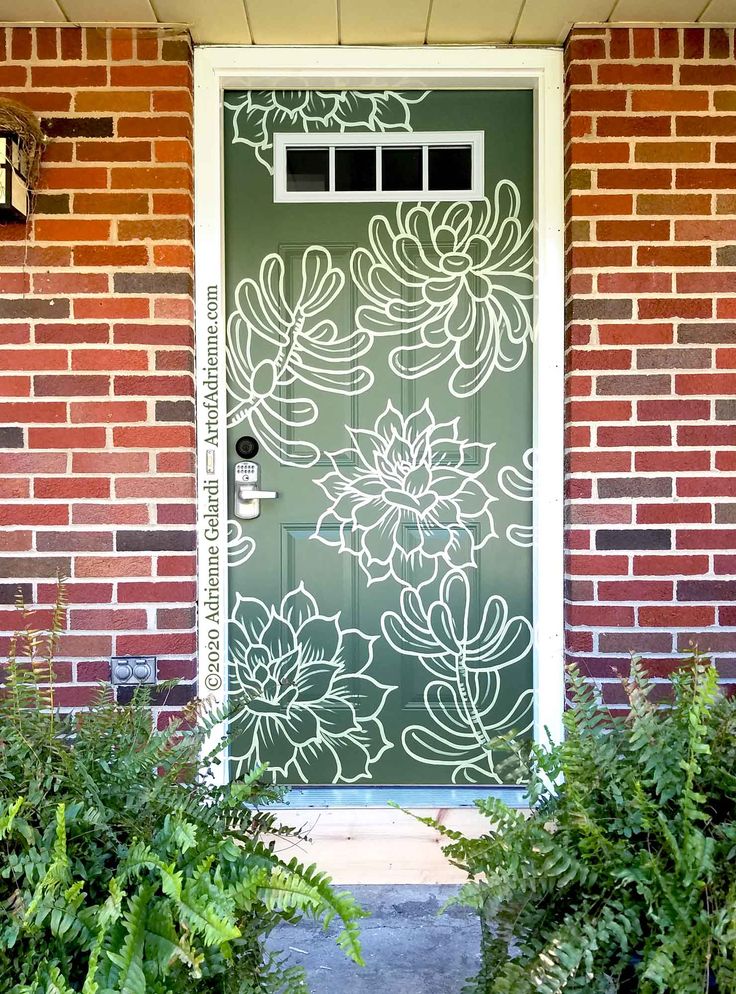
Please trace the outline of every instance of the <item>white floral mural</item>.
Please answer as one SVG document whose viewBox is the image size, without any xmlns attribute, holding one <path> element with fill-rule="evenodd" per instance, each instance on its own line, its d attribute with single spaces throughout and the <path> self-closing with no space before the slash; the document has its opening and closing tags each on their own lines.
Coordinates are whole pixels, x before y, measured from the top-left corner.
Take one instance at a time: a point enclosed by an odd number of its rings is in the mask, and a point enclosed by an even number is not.
<svg viewBox="0 0 736 994">
<path fill-rule="evenodd" d="M 421 764 L 444 768 L 456 784 L 500 781 L 489 744 L 494 737 L 512 732 L 522 735 L 531 729 L 533 722 L 533 690 L 523 691 L 506 713 L 498 714 L 504 671 L 529 661 L 533 638 L 531 623 L 522 616 L 511 616 L 507 603 L 499 594 L 486 600 L 478 626 L 471 627 L 471 590 L 469 578 L 463 571 L 453 570 L 443 576 L 438 593 L 433 585 L 425 585 L 418 590 L 404 589 L 401 594 L 399 612 L 385 612 L 382 621 L 384 636 L 397 653 L 419 662 L 431 677 L 424 690 L 425 714 L 421 722 L 407 726 L 402 733 L 402 744 L 407 753 Z"/>
<path fill-rule="evenodd" d="M 368 636 L 355 629 L 342 627 L 339 615 L 322 614 L 315 599 L 302 584 L 282 598 L 280 605 L 268 606 L 260 599 L 237 594 L 230 616 L 228 638 L 230 659 L 229 700 L 238 735 L 230 754 L 236 777 L 266 762 L 273 776 L 281 776 L 292 782 L 309 782 L 311 770 L 318 770 L 321 778 L 329 767 L 331 783 L 352 783 L 371 778 L 371 767 L 390 746 L 380 718 L 387 696 L 396 688 L 382 684 L 369 674 L 376 636 Z"/>
<path fill-rule="evenodd" d="M 353 130 L 382 132 L 411 130 L 411 106 L 420 102 L 427 96 L 427 92 L 363 91 L 304 91 L 294 90 L 252 91 L 229 95 L 224 105 L 233 112 L 233 144 L 242 143 L 253 148 L 257 158 L 269 171 L 273 173 L 273 134 L 280 131 L 317 132 L 323 131 L 344 132 Z"/>
<path fill-rule="evenodd" d="M 369 389 L 374 379 L 372 371 L 356 362 L 371 347 L 371 334 L 351 328 L 340 330 L 324 314 L 344 287 L 345 274 L 333 264 L 329 251 L 319 246 L 308 247 L 302 257 L 298 284 L 291 293 L 287 291 L 284 260 L 276 252 L 263 258 L 258 278 L 243 278 L 235 289 L 235 309 L 229 317 L 227 329 L 228 367 L 228 428 L 246 420 L 263 448 L 284 464 L 311 467 L 321 455 L 317 445 L 293 436 L 318 418 L 318 406 L 312 398 L 295 395 L 294 386 L 299 383 L 324 392 L 353 395 Z"/>
<path fill-rule="evenodd" d="M 476 566 L 476 552 L 496 535 L 490 507 L 495 499 L 481 482 L 490 462 L 493 445 L 469 441 L 459 436 L 459 417 L 447 422 L 436 421 L 428 401 L 416 412 L 405 417 L 389 402 L 372 429 L 346 427 L 352 443 L 347 448 L 328 454 L 334 469 L 316 481 L 331 503 L 319 518 L 313 538 L 358 558 L 369 585 L 390 577 L 401 585 L 413 585 L 433 579 L 440 568 L 467 568 Z M 350 536 L 357 536 L 356 546 Z"/>
<path fill-rule="evenodd" d="M 457 397 L 468 397 L 482 388 L 494 372 L 514 371 L 524 360 L 532 340 L 531 302 L 533 295 L 533 225 L 521 222 L 521 196 L 515 183 L 505 180 L 497 184 L 493 200 L 433 204 L 399 203 L 394 218 L 376 214 L 369 224 L 369 245 L 354 249 L 351 261 L 352 277 L 367 301 L 356 312 L 357 328 L 373 335 L 399 335 L 402 342 L 390 353 L 390 366 L 401 377 L 415 379 L 448 366 L 448 389 Z"/>
<path fill-rule="evenodd" d="M 502 467 L 498 474 L 498 484 L 503 493 L 514 500 L 526 503 L 531 503 L 533 499 L 533 448 L 528 448 L 523 455 L 521 468 L 510 465 Z M 523 548 L 530 548 L 533 544 L 533 529 L 531 525 L 511 524 L 506 528 L 506 537 L 513 544 Z"/>
<path fill-rule="evenodd" d="M 240 519 L 228 519 L 227 525 L 228 531 L 227 548 L 228 566 L 232 568 L 243 564 L 248 561 L 255 551 L 255 540 L 250 536 L 245 534 Z"/>
</svg>

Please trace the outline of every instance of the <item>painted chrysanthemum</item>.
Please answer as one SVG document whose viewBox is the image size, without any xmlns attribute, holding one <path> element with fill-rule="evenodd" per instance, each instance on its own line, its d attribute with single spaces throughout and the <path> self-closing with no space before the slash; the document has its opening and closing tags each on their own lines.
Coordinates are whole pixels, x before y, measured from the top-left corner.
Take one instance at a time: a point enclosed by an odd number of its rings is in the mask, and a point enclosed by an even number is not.
<svg viewBox="0 0 736 994">
<path fill-rule="evenodd" d="M 444 575 L 438 593 L 434 585 L 402 590 L 399 612 L 385 612 L 382 621 L 383 635 L 395 651 L 420 664 L 432 678 L 424 689 L 425 714 L 421 722 L 406 726 L 401 737 L 405 752 L 421 764 L 448 769 L 453 783 L 501 782 L 490 746 L 494 738 L 511 733 L 522 735 L 531 730 L 533 719 L 533 690 L 523 690 L 509 702 L 506 684 L 528 686 L 528 681 L 513 673 L 514 668 L 530 668 L 533 633 L 531 623 L 523 616 L 512 616 L 505 598 L 496 594 L 487 599 L 478 622 L 472 623 L 470 579 L 458 570 Z"/>
<path fill-rule="evenodd" d="M 449 390 L 458 397 L 470 396 L 483 387 L 494 371 L 512 371 L 522 364 L 532 339 L 531 303 L 533 295 L 533 224 L 521 221 L 521 196 L 515 184 L 505 179 L 497 185 L 493 201 L 398 205 L 394 219 L 379 214 L 370 221 L 368 246 L 354 249 L 351 262 L 353 278 L 367 302 L 358 308 L 356 319 L 358 327 L 374 335 L 400 335 L 403 342 L 390 353 L 390 365 L 400 377 L 415 379 L 450 365 Z"/>
<path fill-rule="evenodd" d="M 331 503 L 319 518 L 313 537 L 341 551 L 358 557 L 369 584 L 391 578 L 403 585 L 415 585 L 435 577 L 440 561 L 448 567 L 467 568 L 476 566 L 476 552 L 496 534 L 490 506 L 494 499 L 481 480 L 489 465 L 493 444 L 473 443 L 459 437 L 459 418 L 446 422 L 437 422 L 427 401 L 419 411 L 404 417 L 390 402 L 372 429 L 347 428 L 352 443 L 348 448 L 328 454 L 334 469 L 317 481 Z"/>
<path fill-rule="evenodd" d="M 235 777 L 266 762 L 272 774 L 291 782 L 308 782 L 312 770 L 318 770 L 321 779 L 330 768 L 330 782 L 351 783 L 370 778 L 370 768 L 390 746 L 379 715 L 392 688 L 368 675 L 376 636 L 368 636 L 355 629 L 342 629 L 338 616 L 321 615 L 315 598 L 301 584 L 273 607 L 256 598 L 237 595 L 230 617 L 228 635 L 230 673 L 228 695 L 237 734 L 231 753 Z"/>
<path fill-rule="evenodd" d="M 399 93 L 392 91 L 316 91 L 296 90 L 254 91 L 229 96 L 226 105 L 233 113 L 233 143 L 243 143 L 252 147 L 257 158 L 269 171 L 273 173 L 273 134 L 279 131 L 307 132 L 365 130 L 380 132 L 411 130 L 410 115 L 411 105 L 423 100 L 427 92 Z"/>
<path fill-rule="evenodd" d="M 298 392 L 298 384 L 315 391 L 351 396 L 369 390 L 374 378 L 371 370 L 356 361 L 371 348 L 371 336 L 351 328 L 343 332 L 328 315 L 346 280 L 327 249 L 314 245 L 305 250 L 289 281 L 284 259 L 275 252 L 264 257 L 257 278 L 247 277 L 238 282 L 234 295 L 235 308 L 229 317 L 227 327 L 228 370 L 227 383 L 229 428 L 246 420 L 263 447 L 282 464 L 312 466 L 321 455 L 318 446 L 303 437 L 303 430 L 318 419 L 317 401 Z"/>
</svg>

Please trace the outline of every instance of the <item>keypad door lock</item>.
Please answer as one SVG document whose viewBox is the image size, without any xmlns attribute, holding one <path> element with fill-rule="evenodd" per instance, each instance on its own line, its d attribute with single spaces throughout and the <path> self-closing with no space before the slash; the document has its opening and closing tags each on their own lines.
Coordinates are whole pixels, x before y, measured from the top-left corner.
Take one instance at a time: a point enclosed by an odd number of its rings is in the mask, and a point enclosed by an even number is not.
<svg viewBox="0 0 736 994">
<path fill-rule="evenodd" d="M 259 489 L 259 463 L 247 460 L 236 463 L 234 469 L 234 514 L 237 519 L 250 520 L 258 517 L 261 512 L 261 501 L 265 499 L 274 499 L 278 497 L 277 491 Z"/>
</svg>

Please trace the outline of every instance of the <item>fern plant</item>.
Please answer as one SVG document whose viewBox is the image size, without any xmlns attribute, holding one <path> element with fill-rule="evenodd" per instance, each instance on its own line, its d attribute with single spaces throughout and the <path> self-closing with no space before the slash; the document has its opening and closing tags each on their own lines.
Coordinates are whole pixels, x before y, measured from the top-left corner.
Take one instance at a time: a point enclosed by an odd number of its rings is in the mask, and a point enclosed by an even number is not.
<svg viewBox="0 0 736 994">
<path fill-rule="evenodd" d="M 344 926 L 337 941 L 348 956 L 361 963 L 357 924 L 362 913 L 348 893 L 335 893 L 324 872 L 279 858 L 275 850 L 278 837 L 291 836 L 263 806 L 280 798 L 277 788 L 263 784 L 258 769 L 246 779 L 218 787 L 211 774 L 223 744 L 202 759 L 204 741 L 224 716 L 196 709 L 161 730 L 152 726 L 149 694 L 141 689 L 129 705 L 117 706 L 108 689 L 101 689 L 93 707 L 80 714 L 61 713 L 54 700 L 54 654 L 66 612 L 62 584 L 48 632 L 35 630 L 31 613 L 20 603 L 25 626 L 11 647 L 0 704 L 0 991 L 15 994 L 197 994 L 301 994 L 307 990 L 302 972 L 265 953 L 264 940 L 276 923 L 311 915 L 325 923 L 339 918 Z"/>
<path fill-rule="evenodd" d="M 456 900 L 476 906 L 482 917 L 482 970 L 466 991 L 471 994 L 701 994 L 716 989 L 722 994 L 736 993 L 736 702 L 720 693 L 715 671 L 697 651 L 672 676 L 672 697 L 667 707 L 655 700 L 653 684 L 637 658 L 625 683 L 630 711 L 625 717 L 609 712 L 574 666 L 569 672 L 571 706 L 565 715 L 565 742 L 545 747 L 506 740 L 507 762 L 528 786 L 530 813 L 512 809 L 497 799 L 479 801 L 478 808 L 491 822 L 488 833 L 475 840 L 433 825 L 449 838 L 444 852 L 471 877 Z"/>
</svg>

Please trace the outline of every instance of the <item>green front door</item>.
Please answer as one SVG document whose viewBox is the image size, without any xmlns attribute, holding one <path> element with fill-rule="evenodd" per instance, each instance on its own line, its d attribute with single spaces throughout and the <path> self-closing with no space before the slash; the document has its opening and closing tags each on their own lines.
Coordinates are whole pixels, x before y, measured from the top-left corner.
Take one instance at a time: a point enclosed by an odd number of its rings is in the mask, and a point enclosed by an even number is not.
<svg viewBox="0 0 736 994">
<path fill-rule="evenodd" d="M 533 147 L 532 93 L 506 90 L 385 93 L 229 92 L 225 95 L 225 252 L 226 266 L 229 495 L 229 704 L 232 710 L 231 776 L 268 762 L 273 778 L 291 784 L 435 785 L 500 783 L 489 739 L 512 730 L 529 735 L 533 725 L 532 633 Z M 364 192 L 376 181 L 368 143 L 351 160 L 344 137 L 330 165 L 333 186 L 342 164 L 362 193 L 308 199 L 321 185 L 330 137 L 370 133 L 392 137 L 379 183 L 407 188 L 389 200 Z M 443 168 L 465 184 L 467 161 L 452 157 L 459 133 L 480 133 L 484 152 L 480 197 L 423 198 L 410 174 L 423 155 L 424 186 L 430 157 L 441 185 Z M 261 499 L 258 517 L 238 517 L 233 499 L 240 451 L 256 443 L 257 488 L 279 496 Z M 308 193 L 302 200 L 277 197 L 279 136 L 315 132 L 320 141 L 298 147 L 287 182 Z M 412 155 L 412 134 L 447 138 L 448 149 Z"/>
</svg>

